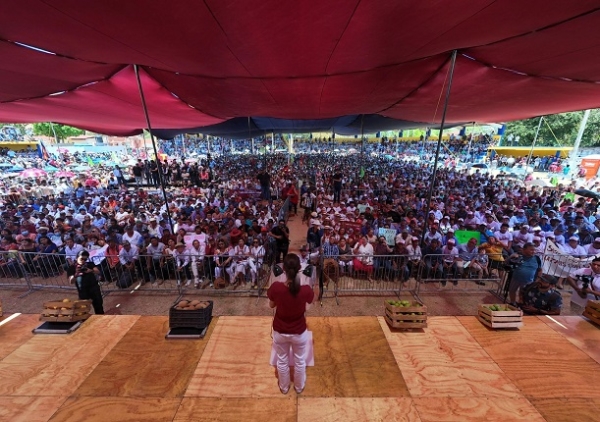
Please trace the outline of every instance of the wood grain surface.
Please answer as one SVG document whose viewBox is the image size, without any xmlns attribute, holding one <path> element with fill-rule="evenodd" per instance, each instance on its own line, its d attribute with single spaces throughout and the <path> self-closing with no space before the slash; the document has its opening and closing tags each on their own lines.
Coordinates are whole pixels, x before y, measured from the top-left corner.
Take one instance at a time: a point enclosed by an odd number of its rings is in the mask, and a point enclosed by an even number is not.
<svg viewBox="0 0 600 422">
<path fill-rule="evenodd" d="M 412 400 L 407 397 L 361 398 L 347 398 L 343 397 L 323 398 L 298 397 L 298 422 L 365 422 L 372 421 L 417 422 L 421 421 Z"/>
<path fill-rule="evenodd" d="M 142 316 L 99 364 L 73 395 L 87 396 L 112 396 L 169 397 L 182 397 L 217 322 L 217 318 L 213 318 L 206 335 L 203 339 L 175 340 L 166 340 L 165 336 L 169 329 L 168 316 Z"/>
<path fill-rule="evenodd" d="M 218 319 L 207 345 L 185 393 L 185 397 L 281 397 L 273 369 L 269 363 L 272 341 L 270 335 L 270 329 L 273 319 L 269 317 L 241 317 L 225 316 Z"/>
<path fill-rule="evenodd" d="M 10 354 L 20 346 L 33 337 L 32 330 L 42 323 L 39 322 L 39 315 L 27 314 L 22 314 L 0 327 L 0 361 Z M 6 315 L 0 320 L 5 319 L 10 315 Z"/>
<path fill-rule="evenodd" d="M 57 410 L 65 401 L 68 397 L 32 397 L 20 396 L 18 397 L 0 397 L 0 421 L 21 422 L 47 422 Z"/>
<path fill-rule="evenodd" d="M 151 398 L 95 397 L 70 397 L 60 408 L 49 421 L 54 422 L 71 422 L 75 421 L 88 422 L 157 422 L 172 421 L 181 402 L 181 398 Z"/>
<path fill-rule="evenodd" d="M 530 402 L 537 408 L 541 415 L 545 418 L 547 422 L 597 422 L 600 418 L 600 400 L 577 398 L 573 396 L 568 398 L 530 399 Z"/>
<path fill-rule="evenodd" d="M 581 387 L 595 385 L 600 368 L 599 364 L 560 334 L 536 317 L 526 317 L 524 327 L 519 330 L 498 332 L 483 326 L 473 317 L 458 317 L 458 319 L 496 362 L 509 379 L 516 385 L 527 398 L 555 398 L 572 396 L 582 398 L 600 398 L 600 389 Z"/>
<path fill-rule="evenodd" d="M 428 328 L 420 332 L 392 332 L 383 318 L 379 316 L 379 322 L 387 338 L 398 365 L 405 379 L 412 397 L 442 396 L 465 397 L 477 396 L 500 397 L 519 397 L 520 393 L 517 388 L 465 329 L 454 317 L 432 317 L 428 319 Z"/>
<path fill-rule="evenodd" d="M 461 323 L 494 360 L 499 362 L 507 359 L 512 360 L 518 359 L 523 360 L 535 356 L 551 361 L 569 361 L 580 358 L 589 359 L 586 354 L 568 342 L 564 336 L 555 331 L 535 316 L 524 317 L 524 326 L 517 330 L 495 330 L 489 329 L 471 317 L 457 317 Z"/>
<path fill-rule="evenodd" d="M 532 404 L 524 398 L 506 397 L 446 397 L 420 397 L 413 400 L 422 422 L 437 422 L 441 421 L 450 422 L 478 422 L 482 421 L 489 422 L 514 422 L 518 421 L 531 422 L 541 422 L 545 421 Z"/>
<path fill-rule="evenodd" d="M 296 393 L 289 392 L 287 396 L 276 398 L 184 398 L 173 421 L 180 422 L 212 421 L 227 422 L 252 421 L 287 422 L 295 422 L 297 418 Z"/>
<path fill-rule="evenodd" d="M 36 335 L 0 362 L 0 396 L 70 396 L 80 385 L 96 366 L 137 320 L 140 316 L 93 316 L 71 335 Z"/>
<path fill-rule="evenodd" d="M 570 342 L 581 350 L 597 362 L 600 363 L 600 328 L 583 317 L 575 316 L 554 316 L 552 317 L 558 324 L 546 316 L 539 316 L 538 318 L 554 330 L 564 336 Z"/>
<path fill-rule="evenodd" d="M 316 317 L 308 319 L 308 326 L 313 332 L 315 344 L 315 366 L 307 368 L 307 384 L 303 396 L 308 397 L 397 397 L 408 396 L 407 387 L 383 332 L 376 317 Z"/>
</svg>

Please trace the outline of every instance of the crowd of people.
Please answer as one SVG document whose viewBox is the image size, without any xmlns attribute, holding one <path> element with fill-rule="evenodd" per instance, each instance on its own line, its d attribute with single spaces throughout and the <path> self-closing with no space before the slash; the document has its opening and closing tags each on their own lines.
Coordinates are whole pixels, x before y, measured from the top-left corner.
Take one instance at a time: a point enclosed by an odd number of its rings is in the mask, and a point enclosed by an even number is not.
<svg viewBox="0 0 600 422">
<path fill-rule="evenodd" d="M 528 187 L 515 178 L 460 170 L 447 166 L 438 169 L 434 185 L 431 181 L 433 162 L 426 159 L 434 150 L 425 142 L 403 146 L 402 153 L 385 159 L 380 153 L 391 152 L 397 147 L 387 140 L 374 146 L 379 153 L 342 154 L 330 150 L 326 153 L 209 155 L 193 160 L 182 159 L 140 160 L 130 165 L 97 166 L 88 172 L 64 178 L 2 179 L 3 197 L 0 206 L 0 277 L 21 277 L 28 275 L 50 278 L 76 272 L 78 255 L 85 250 L 98 271 L 96 278 L 103 283 L 114 283 L 123 289 L 136 281 L 158 285 L 167 280 L 200 288 L 247 283 L 252 287 L 272 262 L 280 262 L 288 251 L 291 236 L 281 207 L 287 198 L 291 213 L 300 215 L 307 226 L 306 244 L 300 252 L 305 261 L 317 256 L 339 275 L 365 276 L 369 280 L 407 281 L 410 276 L 445 283 L 471 277 L 475 283 L 484 283 L 487 277 L 502 277 L 512 254 L 523 255 L 532 250 L 535 257 L 544 254 L 546 242 L 551 241 L 564 253 L 574 256 L 595 255 L 600 249 L 600 215 L 596 213 L 597 201 L 574 197 L 574 182 L 554 188 Z M 27 167 L 64 166 L 66 162 L 87 162 L 94 157 L 82 155 L 71 157 L 12 157 L 13 162 Z M 456 141 L 447 145 L 447 154 L 477 153 L 483 145 Z M 478 234 L 462 244 L 454 233 L 466 230 Z M 425 159 L 412 160 L 414 150 L 420 146 Z M 522 285 L 510 287 L 511 302 L 519 301 L 515 295 Z M 595 189 L 599 183 L 594 179 L 585 186 Z M 156 189 L 163 181 L 167 191 Z"/>
</svg>

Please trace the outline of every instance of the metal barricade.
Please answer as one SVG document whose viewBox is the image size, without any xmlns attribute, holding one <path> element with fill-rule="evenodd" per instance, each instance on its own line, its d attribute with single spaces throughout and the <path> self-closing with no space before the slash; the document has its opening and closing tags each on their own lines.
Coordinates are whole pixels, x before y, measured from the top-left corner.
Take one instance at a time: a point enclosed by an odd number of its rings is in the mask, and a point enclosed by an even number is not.
<svg viewBox="0 0 600 422">
<path fill-rule="evenodd" d="M 416 294 L 439 292 L 441 288 L 445 291 L 470 292 L 496 292 L 501 284 L 505 271 L 497 265 L 493 264 L 487 255 L 481 254 L 475 255 L 469 260 L 459 255 L 435 254 L 424 255 L 418 264 L 417 279 L 418 280 Z"/>
<path fill-rule="evenodd" d="M 28 292 L 32 290 L 31 282 L 28 271 L 27 272 L 26 261 L 22 254 L 16 251 L 9 252 L 0 252 L 0 288 L 27 288 Z"/>
<path fill-rule="evenodd" d="M 355 255 L 327 256 L 320 254 L 313 260 L 316 264 L 322 297 L 334 297 L 338 303 L 338 296 L 358 294 L 371 294 L 384 296 L 391 295 L 399 296 L 403 292 L 416 295 L 417 282 L 416 273 L 408 255 Z"/>
<path fill-rule="evenodd" d="M 278 219 L 277 221 L 283 220 L 287 222 L 289 217 L 290 200 L 289 196 L 288 198 L 286 198 L 279 211 L 278 215 Z"/>
</svg>

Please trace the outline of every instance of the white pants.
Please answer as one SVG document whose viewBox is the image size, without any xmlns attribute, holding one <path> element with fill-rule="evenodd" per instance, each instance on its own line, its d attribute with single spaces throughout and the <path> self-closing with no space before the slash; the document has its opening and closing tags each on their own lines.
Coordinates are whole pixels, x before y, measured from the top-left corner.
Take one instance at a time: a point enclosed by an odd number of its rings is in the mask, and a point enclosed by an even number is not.
<svg viewBox="0 0 600 422">
<path fill-rule="evenodd" d="M 279 383 L 279 387 L 284 390 L 288 388 L 290 384 L 289 351 L 291 345 L 294 356 L 294 381 L 295 389 L 299 391 L 304 388 L 306 380 L 306 364 L 305 360 L 306 348 L 309 336 L 307 329 L 301 334 L 283 334 L 273 331 L 273 341 L 277 356 L 277 367 Z"/>
</svg>

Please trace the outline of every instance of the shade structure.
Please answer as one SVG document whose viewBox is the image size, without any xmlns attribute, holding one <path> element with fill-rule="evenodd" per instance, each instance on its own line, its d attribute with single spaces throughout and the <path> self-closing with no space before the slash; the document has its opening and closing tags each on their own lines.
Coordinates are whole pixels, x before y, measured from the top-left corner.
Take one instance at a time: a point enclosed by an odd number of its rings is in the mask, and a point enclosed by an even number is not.
<svg viewBox="0 0 600 422">
<path fill-rule="evenodd" d="M 438 125 L 441 118 L 440 96 L 447 77 L 451 51 L 458 50 L 451 100 L 446 119 L 448 124 L 475 121 L 503 121 L 600 106 L 600 45 L 596 37 L 600 21 L 600 4 L 595 0 L 532 0 L 525 2 L 495 1 L 344 0 L 285 2 L 273 0 L 178 0 L 81 2 L 76 0 L 22 0 L 6 4 L 0 18 L 0 121 L 13 122 L 55 121 L 109 134 L 131 135 L 146 127 L 132 68 L 135 63 L 139 66 L 153 128 L 167 133 L 209 127 L 224 134 L 329 127 L 356 134 L 357 116 L 373 116 L 366 131 L 405 128 L 407 123 L 414 125 Z"/>
</svg>

